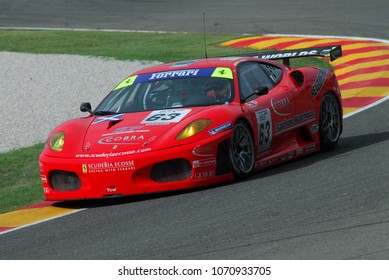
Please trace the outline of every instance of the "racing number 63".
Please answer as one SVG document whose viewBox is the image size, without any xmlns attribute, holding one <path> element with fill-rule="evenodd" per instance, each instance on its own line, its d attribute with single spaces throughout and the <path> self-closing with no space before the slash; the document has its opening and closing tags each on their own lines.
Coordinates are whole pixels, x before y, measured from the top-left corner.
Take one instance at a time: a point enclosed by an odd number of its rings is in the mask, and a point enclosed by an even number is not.
<svg viewBox="0 0 389 280">
<path fill-rule="evenodd" d="M 266 109 L 256 112 L 256 116 L 258 125 L 258 134 L 259 141 L 258 145 L 259 147 L 259 151 L 263 151 L 269 149 L 272 139 L 272 123 L 270 110 L 267 107 Z"/>
<path fill-rule="evenodd" d="M 271 135 L 270 134 L 271 129 L 270 128 L 270 122 L 268 121 L 264 122 L 266 123 L 262 123 L 260 124 L 259 133 L 259 145 L 261 146 L 266 143 L 268 143 Z"/>
<path fill-rule="evenodd" d="M 180 115 L 180 113 L 171 113 L 169 114 L 157 114 L 153 115 L 146 119 L 147 122 L 151 122 L 159 120 L 162 121 L 168 121 L 172 120 L 176 117 Z"/>
<path fill-rule="evenodd" d="M 168 109 L 166 110 L 161 110 L 153 111 L 147 116 L 145 118 L 141 123 L 163 123 L 178 122 L 182 120 L 191 110 L 192 109 Z"/>
</svg>

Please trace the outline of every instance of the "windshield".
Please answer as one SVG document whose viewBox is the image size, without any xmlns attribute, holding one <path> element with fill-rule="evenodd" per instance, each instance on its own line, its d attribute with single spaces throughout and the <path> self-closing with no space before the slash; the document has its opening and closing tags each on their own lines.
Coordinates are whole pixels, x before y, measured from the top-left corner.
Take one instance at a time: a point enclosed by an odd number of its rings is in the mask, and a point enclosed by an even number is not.
<svg viewBox="0 0 389 280">
<path fill-rule="evenodd" d="M 221 104 L 226 104 L 232 101 L 233 97 L 233 87 L 232 72 L 229 68 L 214 68 L 179 70 L 167 72 L 155 73 L 131 76 L 119 84 L 103 101 L 95 110 L 94 114 L 111 114 L 136 112 L 171 108 L 201 106 L 207 106 Z"/>
</svg>

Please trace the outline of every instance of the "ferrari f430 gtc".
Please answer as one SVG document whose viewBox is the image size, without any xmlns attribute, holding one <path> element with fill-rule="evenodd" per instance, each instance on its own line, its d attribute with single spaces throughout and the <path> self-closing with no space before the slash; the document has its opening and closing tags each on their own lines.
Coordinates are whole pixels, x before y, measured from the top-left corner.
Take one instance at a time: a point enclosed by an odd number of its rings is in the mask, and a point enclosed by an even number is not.
<svg viewBox="0 0 389 280">
<path fill-rule="evenodd" d="M 47 200 L 89 199 L 160 192 L 212 185 L 246 177 L 257 170 L 300 157 L 316 151 L 334 149 L 342 132 L 342 107 L 341 94 L 335 74 L 331 70 L 315 67 L 292 68 L 289 64 L 289 59 L 308 56 L 323 56 L 335 59 L 341 55 L 341 46 L 324 47 L 283 51 L 277 51 L 211 58 L 206 58 L 165 64 L 138 71 L 119 83 L 93 111 L 89 103 L 83 103 L 80 108 L 87 116 L 68 121 L 55 128 L 51 133 L 39 158 L 42 187 Z M 273 61 L 280 58 L 283 62 Z"/>
</svg>

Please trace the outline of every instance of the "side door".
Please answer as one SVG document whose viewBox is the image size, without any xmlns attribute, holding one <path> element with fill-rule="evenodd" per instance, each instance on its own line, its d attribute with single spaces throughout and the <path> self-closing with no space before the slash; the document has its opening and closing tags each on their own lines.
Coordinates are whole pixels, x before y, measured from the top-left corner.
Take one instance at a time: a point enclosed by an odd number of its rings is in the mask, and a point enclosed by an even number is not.
<svg viewBox="0 0 389 280">
<path fill-rule="evenodd" d="M 289 115 L 293 116 L 293 103 L 288 95 L 289 91 L 284 90 L 279 84 L 283 76 L 283 70 L 275 66 L 255 61 L 243 63 L 238 69 L 240 97 L 242 104 L 246 107 L 254 114 L 257 125 L 255 139 L 257 146 L 257 159 L 264 157 L 275 152 L 274 143 L 279 142 L 277 131 L 277 125 L 281 124 Z M 263 86 L 268 88 L 268 94 L 258 96 L 254 92 Z"/>
</svg>

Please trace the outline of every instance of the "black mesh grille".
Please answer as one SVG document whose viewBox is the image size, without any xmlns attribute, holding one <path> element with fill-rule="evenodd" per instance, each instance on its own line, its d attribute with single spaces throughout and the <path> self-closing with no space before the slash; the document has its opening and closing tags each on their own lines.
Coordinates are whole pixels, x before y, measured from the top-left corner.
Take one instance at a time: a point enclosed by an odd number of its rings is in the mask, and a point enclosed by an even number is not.
<svg viewBox="0 0 389 280">
<path fill-rule="evenodd" d="M 167 161 L 158 163 L 154 165 L 151 171 L 151 179 L 157 182 L 162 183 L 178 181 L 188 179 L 192 174 L 192 166 L 187 160 L 183 159 L 175 159 Z"/>
<path fill-rule="evenodd" d="M 51 185 L 53 189 L 60 191 L 71 191 L 78 190 L 81 186 L 81 182 L 79 178 L 76 173 L 72 172 L 64 171 L 52 171 L 49 176 L 50 184 Z"/>
</svg>

